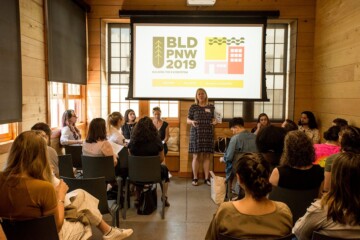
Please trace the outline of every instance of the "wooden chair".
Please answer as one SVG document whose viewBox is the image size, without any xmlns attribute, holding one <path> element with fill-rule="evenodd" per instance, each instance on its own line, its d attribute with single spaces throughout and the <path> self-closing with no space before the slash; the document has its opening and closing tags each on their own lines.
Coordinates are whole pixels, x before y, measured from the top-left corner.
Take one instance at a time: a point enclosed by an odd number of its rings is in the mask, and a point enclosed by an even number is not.
<svg viewBox="0 0 360 240">
<path fill-rule="evenodd" d="M 340 238 L 332 237 L 321 234 L 318 232 L 314 231 L 312 235 L 312 240 L 344 240 L 346 239 L 344 238 Z M 357 240 L 355 239 L 359 240 L 360 238 L 359 236 L 359 238 L 355 238 L 347 239 L 346 240 Z"/>
<path fill-rule="evenodd" d="M 2 219 L 1 222 L 2 227 L 6 236 L 7 240 L 18 240 L 22 239 L 31 240 L 37 240 L 46 238 L 48 240 L 59 240 L 57 229 L 54 216 L 50 215 L 45 217 L 37 218 L 29 220 L 24 220 L 20 221 L 7 219 Z"/>
<path fill-rule="evenodd" d="M 128 177 L 126 181 L 125 192 L 125 202 L 123 210 L 123 218 L 126 219 L 126 213 L 128 205 L 129 193 L 129 186 L 130 182 L 142 185 L 159 183 L 162 191 L 161 199 L 165 198 L 164 197 L 163 189 L 163 185 L 161 177 L 160 156 L 132 156 L 130 155 L 128 160 Z M 161 216 L 164 220 L 165 212 L 165 201 L 163 201 L 162 206 L 162 212 Z"/>
<path fill-rule="evenodd" d="M 72 156 L 69 154 L 65 154 L 67 155 L 60 155 L 58 156 L 59 162 L 58 161 L 59 169 L 59 175 L 62 176 L 66 177 L 70 177 L 74 178 L 74 173 L 73 169 Z"/>
<path fill-rule="evenodd" d="M 99 204 L 98 207 L 101 213 L 101 214 L 105 214 L 110 213 L 112 217 L 112 225 L 118 227 L 119 225 L 118 217 L 116 217 L 116 213 L 118 215 L 119 212 L 117 204 L 113 204 L 109 209 L 109 207 L 106 194 L 106 184 L 105 177 L 91 178 L 71 178 L 61 177 L 64 181 L 69 187 L 69 192 L 78 189 L 82 189 L 86 191 L 99 200 Z"/>
<path fill-rule="evenodd" d="M 318 188 L 306 190 L 297 190 L 278 187 L 273 187 L 273 188 L 269 195 L 269 199 L 276 201 L 284 202 L 290 209 L 293 215 L 293 224 L 301 217 L 306 213 L 306 210 L 311 204 L 318 196 L 319 194 L 319 190 Z"/>
<path fill-rule="evenodd" d="M 69 154 L 73 157 L 72 158 L 73 167 L 79 170 L 83 169 L 82 168 L 81 156 L 82 154 L 82 145 L 66 145 L 64 146 L 65 150 L 65 154 Z"/>
<path fill-rule="evenodd" d="M 99 157 L 93 157 L 81 155 L 82 159 L 83 175 L 84 178 L 88 178 L 105 177 L 106 184 L 107 183 L 112 183 L 116 181 L 118 189 L 117 190 L 116 204 L 118 205 L 118 209 L 120 209 L 120 197 L 122 196 L 123 190 L 122 185 L 122 180 L 120 177 L 116 177 L 115 175 L 115 171 L 114 162 L 113 156 Z M 117 212 L 116 215 L 116 222 L 119 222 L 119 212 Z"/>
<path fill-rule="evenodd" d="M 218 239 L 219 240 L 250 240 L 249 238 L 238 238 L 230 236 L 223 234 L 220 233 Z M 296 238 L 294 234 L 289 234 L 289 235 L 282 237 L 277 238 L 273 238 L 273 240 L 296 240 Z M 265 238 L 251 238 L 251 240 L 259 240 L 263 239 Z"/>
</svg>

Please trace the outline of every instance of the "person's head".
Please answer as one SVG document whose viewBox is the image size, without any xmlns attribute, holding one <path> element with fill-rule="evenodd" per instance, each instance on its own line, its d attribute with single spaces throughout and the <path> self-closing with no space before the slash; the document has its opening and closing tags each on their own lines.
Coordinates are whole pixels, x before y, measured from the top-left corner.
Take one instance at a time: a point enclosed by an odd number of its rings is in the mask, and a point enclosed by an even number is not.
<svg viewBox="0 0 360 240">
<path fill-rule="evenodd" d="M 95 143 L 98 141 L 103 141 L 107 139 L 106 124 L 104 119 L 100 118 L 94 118 L 90 123 L 88 133 L 86 140 L 87 143 Z"/>
<path fill-rule="evenodd" d="M 314 114 L 310 111 L 304 111 L 301 113 L 301 117 L 298 125 L 305 126 L 307 125 L 310 129 L 314 129 L 318 128 L 316 120 Z"/>
<path fill-rule="evenodd" d="M 333 120 L 332 123 L 333 126 L 339 126 L 341 128 L 348 126 L 348 124 L 347 120 L 341 118 L 337 118 Z"/>
<path fill-rule="evenodd" d="M 5 176 L 9 176 L 21 174 L 26 174 L 33 178 L 47 181 L 51 182 L 52 178 L 51 168 L 50 167 L 48 157 L 47 145 L 46 141 L 43 136 L 44 132 L 41 130 L 34 130 L 30 131 L 26 131 L 20 134 L 14 141 L 11 147 L 7 161 L 6 167 L 3 172 Z"/>
<path fill-rule="evenodd" d="M 152 119 L 146 116 L 145 116 L 138 121 L 133 130 L 132 133 L 130 141 L 131 142 L 135 144 L 138 143 L 143 143 L 151 141 L 153 141 L 157 138 L 159 138 L 159 135 L 157 130 L 155 126 L 152 121 Z"/>
<path fill-rule="evenodd" d="M 113 113 L 109 114 L 107 120 L 108 126 L 112 126 L 116 128 L 119 128 L 121 126 L 123 119 L 123 117 L 121 113 L 119 112 L 111 112 Z"/>
<path fill-rule="evenodd" d="M 124 122 L 126 123 L 131 122 L 135 122 L 136 118 L 136 115 L 133 109 L 127 109 L 124 116 Z"/>
<path fill-rule="evenodd" d="M 152 111 L 154 118 L 159 120 L 160 118 L 161 120 L 161 111 L 160 107 L 156 106 L 158 107 L 154 107 Z"/>
<path fill-rule="evenodd" d="M 198 88 L 196 92 L 195 99 L 195 103 L 198 104 L 200 103 L 198 102 L 204 102 L 207 106 L 208 102 L 208 97 L 206 92 L 205 89 L 201 88 Z"/>
<path fill-rule="evenodd" d="M 286 132 L 292 131 L 294 130 L 298 130 L 298 128 L 297 124 L 293 121 L 289 119 L 286 119 L 282 124 L 282 128 L 284 128 Z"/>
<path fill-rule="evenodd" d="M 360 129 L 354 126 L 347 126 L 340 131 L 339 138 L 341 149 L 344 152 L 349 152 L 360 153 Z"/>
<path fill-rule="evenodd" d="M 232 130 L 233 134 L 235 134 L 238 128 L 239 129 L 243 129 L 244 127 L 244 122 L 243 118 L 239 117 L 234 117 L 234 118 L 230 120 L 229 124 L 229 128 Z"/>
<path fill-rule="evenodd" d="M 315 159 L 315 151 L 311 140 L 304 132 L 300 131 L 292 131 L 287 133 L 284 143 L 284 150 L 281 159 L 281 165 L 287 165 L 291 167 L 303 167 L 311 165 Z"/>
<path fill-rule="evenodd" d="M 45 132 L 46 136 L 46 140 L 48 145 L 50 146 L 51 133 L 52 133 L 51 129 L 50 128 L 46 123 L 40 122 L 32 126 L 31 130 L 40 130 L 44 132 Z"/>
<path fill-rule="evenodd" d="M 327 131 L 325 131 L 323 135 L 325 140 L 329 141 L 338 142 L 339 138 L 339 134 L 341 129 L 339 126 L 334 126 L 330 127 Z"/>
<path fill-rule="evenodd" d="M 77 116 L 74 110 L 67 110 L 63 113 L 62 120 L 62 127 L 69 126 L 74 126 L 76 122 L 78 117 Z"/>
<path fill-rule="evenodd" d="M 258 118 L 257 123 L 259 123 L 263 126 L 267 126 L 270 125 L 270 121 L 267 114 L 266 113 L 262 113 L 260 114 L 259 114 Z"/>
<path fill-rule="evenodd" d="M 272 186 L 269 181 L 270 171 L 270 166 L 268 162 L 264 158 L 261 154 L 257 153 L 244 153 L 240 158 L 238 162 L 235 167 L 237 176 L 240 186 L 256 200 L 259 200 L 266 197 L 268 193 L 272 191 Z"/>
<path fill-rule="evenodd" d="M 329 192 L 322 198 L 322 206 L 327 205 L 328 209 L 327 217 L 334 221 L 342 224 L 359 225 L 360 223 L 360 187 L 359 183 L 360 179 L 360 154 L 348 152 L 344 153 L 340 153 L 333 162 L 331 176 L 331 183 Z"/>
</svg>

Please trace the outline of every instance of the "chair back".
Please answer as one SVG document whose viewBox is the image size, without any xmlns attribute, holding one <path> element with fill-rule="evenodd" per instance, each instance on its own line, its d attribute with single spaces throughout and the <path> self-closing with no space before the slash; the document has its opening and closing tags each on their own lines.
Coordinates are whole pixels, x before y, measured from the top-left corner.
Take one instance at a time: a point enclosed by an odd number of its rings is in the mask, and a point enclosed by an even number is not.
<svg viewBox="0 0 360 240">
<path fill-rule="evenodd" d="M 254 240 L 259 240 L 264 239 L 264 237 L 258 238 L 238 238 L 230 236 L 223 234 L 220 233 L 218 239 L 219 240 L 251 240 L 249 239 Z M 288 235 L 287 235 L 283 237 L 276 238 L 272 238 L 272 240 L 296 240 L 296 238 L 294 234 L 290 234 Z"/>
<path fill-rule="evenodd" d="M 128 149 L 127 147 L 123 147 L 118 154 L 119 161 L 118 165 L 119 163 L 119 168 L 123 169 L 127 169 L 128 167 L 128 155 L 129 157 Z"/>
<path fill-rule="evenodd" d="M 129 175 L 128 176 L 130 180 L 130 181 L 142 183 L 150 183 L 161 182 L 161 177 L 160 156 L 133 156 L 131 155 L 127 158 L 129 159 L 128 164 Z"/>
<path fill-rule="evenodd" d="M 59 162 L 58 160 L 59 170 L 59 175 L 62 176 L 66 177 L 70 177 L 74 178 L 74 173 L 73 169 L 72 156 L 69 154 L 65 154 L 67 155 L 60 155 L 58 156 Z"/>
<path fill-rule="evenodd" d="M 276 201 L 279 201 L 285 203 L 290 209 L 293 215 L 293 224 L 301 217 L 306 213 L 306 209 L 310 206 L 313 201 L 317 198 L 319 194 L 319 190 L 318 188 L 306 190 L 300 190 L 290 189 L 278 187 L 273 187 L 273 188 L 269 195 L 269 199 Z"/>
<path fill-rule="evenodd" d="M 73 166 L 74 167 L 78 169 L 82 169 L 81 154 L 82 156 L 82 145 L 65 145 L 65 154 L 70 154 L 72 156 L 72 160 Z"/>
<path fill-rule="evenodd" d="M 2 219 L 1 224 L 7 239 L 8 240 L 21 240 L 19 239 L 34 240 L 42 239 L 46 238 L 48 240 L 59 240 L 57 229 L 54 216 L 52 215 L 44 217 L 27 220 L 19 221 L 7 219 Z"/>
<path fill-rule="evenodd" d="M 312 236 L 312 240 L 345 240 L 345 238 L 340 238 L 327 236 L 319 233 L 319 232 L 314 231 Z M 360 239 L 360 238 L 350 238 L 352 239 L 347 238 L 346 240 L 353 240 L 358 239 L 356 240 Z"/>
<path fill-rule="evenodd" d="M 69 188 L 69 192 L 78 189 L 82 189 L 86 191 L 99 200 L 99 206 L 98 206 L 101 213 L 104 214 L 109 213 L 109 209 L 107 200 L 106 189 L 105 178 L 103 177 L 91 178 L 84 178 L 80 179 L 74 178 L 61 177 L 68 186 Z"/>
<path fill-rule="evenodd" d="M 109 182 L 115 180 L 115 175 L 114 160 L 113 156 L 99 157 L 94 157 L 86 156 L 83 155 L 81 156 L 82 160 L 83 178 L 89 178 L 100 177 L 104 176 L 106 181 Z"/>
</svg>

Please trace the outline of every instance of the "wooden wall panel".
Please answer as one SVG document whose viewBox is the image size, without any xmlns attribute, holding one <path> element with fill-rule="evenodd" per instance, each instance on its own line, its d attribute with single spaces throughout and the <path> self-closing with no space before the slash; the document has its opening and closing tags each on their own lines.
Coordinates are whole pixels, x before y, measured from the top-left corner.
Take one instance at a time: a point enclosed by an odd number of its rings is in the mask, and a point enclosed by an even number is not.
<svg viewBox="0 0 360 240">
<path fill-rule="evenodd" d="M 313 87 L 314 110 L 321 124 L 320 125 L 322 131 L 326 130 L 333 119 L 339 117 L 347 119 L 350 123 L 355 125 L 360 126 L 360 114 L 359 110 L 360 98 L 360 77 L 359 73 L 360 59 L 359 53 L 360 51 L 360 15 L 358 14 L 360 10 L 360 2 L 356 0 L 334 1 L 318 0 L 316 7 L 316 20 L 315 31 L 314 54 L 314 78 Z"/>
</svg>

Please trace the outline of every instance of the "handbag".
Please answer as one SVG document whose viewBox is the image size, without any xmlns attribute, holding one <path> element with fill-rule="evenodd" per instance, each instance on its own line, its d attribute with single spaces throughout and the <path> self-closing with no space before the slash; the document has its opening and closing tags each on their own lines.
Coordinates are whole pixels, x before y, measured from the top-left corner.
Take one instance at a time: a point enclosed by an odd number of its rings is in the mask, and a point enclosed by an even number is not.
<svg viewBox="0 0 360 240">
<path fill-rule="evenodd" d="M 153 184 L 148 187 L 143 189 L 140 194 L 139 205 L 137 212 L 140 215 L 148 215 L 155 211 L 157 207 L 157 189 L 156 184 Z"/>
<path fill-rule="evenodd" d="M 216 176 L 213 171 L 210 171 L 211 176 L 211 197 L 215 204 L 221 204 L 224 200 L 226 192 L 226 186 L 225 179 L 224 177 Z"/>
<path fill-rule="evenodd" d="M 225 153 L 225 152 L 230 141 L 230 138 L 224 137 L 219 137 L 215 140 L 214 145 L 214 152 L 219 153 Z"/>
</svg>

